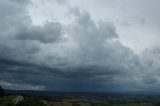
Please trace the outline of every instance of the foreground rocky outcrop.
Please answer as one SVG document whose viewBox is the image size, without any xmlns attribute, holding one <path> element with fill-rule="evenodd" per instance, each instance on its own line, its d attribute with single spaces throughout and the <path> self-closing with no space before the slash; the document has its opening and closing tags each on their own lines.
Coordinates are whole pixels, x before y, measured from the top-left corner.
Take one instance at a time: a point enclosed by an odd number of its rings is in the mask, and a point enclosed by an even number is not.
<svg viewBox="0 0 160 106">
<path fill-rule="evenodd" d="M 15 97 L 12 101 L 15 105 L 16 105 L 21 102 L 24 101 L 24 97 L 20 95 L 20 96 Z"/>
</svg>

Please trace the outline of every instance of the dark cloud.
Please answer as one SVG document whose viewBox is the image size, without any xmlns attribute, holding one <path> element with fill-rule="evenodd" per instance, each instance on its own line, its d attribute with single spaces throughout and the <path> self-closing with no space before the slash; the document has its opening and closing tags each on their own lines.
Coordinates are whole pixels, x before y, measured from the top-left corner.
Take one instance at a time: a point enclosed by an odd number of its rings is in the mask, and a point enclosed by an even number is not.
<svg viewBox="0 0 160 106">
<path fill-rule="evenodd" d="M 72 8 L 71 13 L 74 18 L 73 22 L 67 25 L 64 25 L 59 22 L 47 22 L 43 25 L 33 25 L 30 17 L 27 12 L 26 8 L 29 1 L 27 0 L 19 2 L 16 0 L 2 0 L 0 3 L 0 22 L 2 23 L 0 26 L 0 79 L 3 85 L 8 88 L 15 89 L 24 89 L 25 86 L 28 89 L 44 90 L 77 91 L 124 91 L 128 91 L 140 89 L 146 89 L 148 84 L 149 85 L 152 83 L 157 83 L 159 79 L 157 78 L 158 74 L 159 67 L 157 62 L 159 58 L 159 51 L 160 50 L 156 49 L 151 52 L 146 51 L 141 58 L 133 53 L 131 49 L 125 46 L 119 41 L 119 37 L 117 33 L 113 23 L 105 22 L 102 21 L 96 22 L 92 19 L 88 12 L 83 12 Z M 153 74 L 153 71 L 157 73 L 157 75 Z M 147 58 L 154 56 L 156 58 Z M 74 11 L 77 11 L 76 15 Z"/>
</svg>

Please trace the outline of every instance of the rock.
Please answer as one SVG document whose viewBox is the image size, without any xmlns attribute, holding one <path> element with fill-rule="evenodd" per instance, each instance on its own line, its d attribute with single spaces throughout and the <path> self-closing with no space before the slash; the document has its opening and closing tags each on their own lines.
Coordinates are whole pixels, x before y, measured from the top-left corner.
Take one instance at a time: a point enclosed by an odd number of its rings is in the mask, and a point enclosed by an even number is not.
<svg viewBox="0 0 160 106">
<path fill-rule="evenodd" d="M 12 102 L 15 104 L 17 104 L 25 99 L 24 98 L 23 96 L 17 96 L 17 97 L 12 100 Z"/>
</svg>

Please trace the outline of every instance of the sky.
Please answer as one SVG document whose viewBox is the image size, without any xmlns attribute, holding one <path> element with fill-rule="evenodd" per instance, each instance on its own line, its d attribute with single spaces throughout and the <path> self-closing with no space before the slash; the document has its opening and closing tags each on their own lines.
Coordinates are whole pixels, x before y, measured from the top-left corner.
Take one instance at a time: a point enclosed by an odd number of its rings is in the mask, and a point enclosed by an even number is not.
<svg viewBox="0 0 160 106">
<path fill-rule="evenodd" d="M 102 92 L 151 92 L 159 93 L 160 85 L 160 30 L 159 32 L 160 24 L 160 16 L 158 12 L 160 9 L 159 5 L 160 1 L 158 0 L 22 0 L 0 0 L 0 83 L 5 89 L 24 90 L 38 90 L 61 91 Z"/>
</svg>

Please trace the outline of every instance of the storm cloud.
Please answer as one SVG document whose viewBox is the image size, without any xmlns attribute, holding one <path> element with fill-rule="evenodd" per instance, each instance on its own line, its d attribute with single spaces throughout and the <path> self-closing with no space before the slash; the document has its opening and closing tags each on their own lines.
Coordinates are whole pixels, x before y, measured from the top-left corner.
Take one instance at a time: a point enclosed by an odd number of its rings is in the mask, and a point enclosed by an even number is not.
<svg viewBox="0 0 160 106">
<path fill-rule="evenodd" d="M 0 82 L 6 89 L 24 89 L 43 90 L 66 91 L 116 91 L 120 92 L 125 91 L 157 90 L 159 89 L 158 83 L 160 83 L 159 74 L 160 67 L 159 66 L 160 51 L 158 47 L 145 49 L 142 54 L 136 54 L 132 49 L 121 42 L 120 37 L 114 22 L 110 22 L 109 20 L 95 20 L 90 14 L 90 12 L 82 10 L 78 7 L 69 7 L 66 14 L 70 17 L 69 24 L 63 23 L 63 21 L 55 20 L 49 20 L 39 25 L 34 24 L 32 17 L 29 13 L 28 9 L 30 4 L 34 5 L 33 1 L 26 0 L 22 1 L 14 0 L 1 0 L 0 3 L 0 70 Z M 70 3 L 65 0 L 56 0 L 57 5 L 67 5 Z"/>
</svg>

